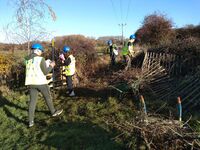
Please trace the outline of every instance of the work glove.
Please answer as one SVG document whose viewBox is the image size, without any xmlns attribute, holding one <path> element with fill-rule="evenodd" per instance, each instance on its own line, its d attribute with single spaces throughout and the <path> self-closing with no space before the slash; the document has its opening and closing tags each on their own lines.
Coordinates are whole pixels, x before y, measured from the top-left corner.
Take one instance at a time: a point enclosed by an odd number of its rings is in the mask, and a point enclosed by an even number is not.
<svg viewBox="0 0 200 150">
<path fill-rule="evenodd" d="M 48 68 L 51 62 L 51 60 L 49 58 L 47 61 L 46 59 L 46 64 L 47 68 Z"/>
<path fill-rule="evenodd" d="M 65 59 L 64 54 L 60 54 L 59 57 L 63 62 Z"/>
<path fill-rule="evenodd" d="M 55 61 L 50 61 L 52 62 L 48 65 L 51 66 L 53 69 L 55 65 Z"/>
</svg>

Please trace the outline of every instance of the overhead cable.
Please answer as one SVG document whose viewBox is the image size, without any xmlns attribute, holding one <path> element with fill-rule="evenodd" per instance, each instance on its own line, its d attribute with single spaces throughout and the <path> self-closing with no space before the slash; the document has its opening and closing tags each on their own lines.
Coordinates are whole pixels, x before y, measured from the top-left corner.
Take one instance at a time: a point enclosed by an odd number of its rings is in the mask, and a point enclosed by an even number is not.
<svg viewBox="0 0 200 150">
<path fill-rule="evenodd" d="M 112 4 L 112 8 L 115 16 L 116 22 L 118 22 L 118 18 L 114 4 L 112 0 L 110 0 L 111 4 Z"/>
<path fill-rule="evenodd" d="M 129 0 L 128 5 L 127 13 L 126 18 L 125 22 L 126 21 L 127 22 L 128 17 L 130 9 L 131 1 L 132 0 Z"/>
</svg>

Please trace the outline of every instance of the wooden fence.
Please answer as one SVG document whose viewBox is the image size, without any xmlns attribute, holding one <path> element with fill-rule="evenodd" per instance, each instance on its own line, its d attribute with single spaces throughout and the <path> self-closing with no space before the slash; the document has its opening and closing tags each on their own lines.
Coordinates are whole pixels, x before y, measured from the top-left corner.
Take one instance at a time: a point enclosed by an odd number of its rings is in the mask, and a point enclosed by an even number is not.
<svg viewBox="0 0 200 150">
<path fill-rule="evenodd" d="M 165 68 L 167 72 L 168 72 L 170 76 L 176 76 L 185 75 L 189 73 L 195 73 L 196 69 L 197 66 L 200 65 L 200 61 L 198 58 L 194 57 L 190 57 L 182 56 L 174 54 L 167 53 L 149 52 L 148 51 L 145 55 L 145 56 L 142 68 L 147 70 L 151 69 L 152 64 L 158 63 L 156 64 L 158 64 L 164 68 Z"/>
<path fill-rule="evenodd" d="M 172 54 L 165 53 L 147 52 L 144 59 L 142 67 L 142 78 L 143 80 L 148 86 L 154 95 L 161 100 L 169 100 L 174 99 L 175 101 L 178 96 L 182 97 L 182 102 L 184 110 L 184 112 L 186 112 L 190 109 L 200 104 L 200 78 L 199 80 L 200 74 L 200 70 L 198 69 L 199 63 L 200 65 L 200 60 L 194 57 L 192 58 L 188 58 L 183 56 Z M 176 80 L 179 79 L 181 80 Z"/>
</svg>

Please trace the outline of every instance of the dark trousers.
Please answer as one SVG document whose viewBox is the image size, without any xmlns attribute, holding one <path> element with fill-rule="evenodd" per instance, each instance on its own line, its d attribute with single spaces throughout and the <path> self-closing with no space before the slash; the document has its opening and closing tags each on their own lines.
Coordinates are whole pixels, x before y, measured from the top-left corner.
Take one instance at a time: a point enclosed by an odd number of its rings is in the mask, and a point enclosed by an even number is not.
<svg viewBox="0 0 200 150">
<path fill-rule="evenodd" d="M 111 65 L 115 65 L 116 63 L 116 55 L 114 53 L 110 55 L 111 61 Z"/>
<path fill-rule="evenodd" d="M 67 89 L 69 92 L 70 94 L 73 90 L 73 85 L 72 76 L 66 76 L 67 88 Z"/>
<path fill-rule="evenodd" d="M 29 118 L 29 122 L 30 122 L 34 121 L 34 117 L 35 111 L 38 95 L 38 94 L 40 91 L 45 99 L 45 101 L 52 115 L 55 111 L 55 109 L 53 105 L 52 98 L 50 93 L 50 89 L 48 85 L 31 85 L 30 88 L 30 95 L 29 110 L 28 114 Z"/>
</svg>

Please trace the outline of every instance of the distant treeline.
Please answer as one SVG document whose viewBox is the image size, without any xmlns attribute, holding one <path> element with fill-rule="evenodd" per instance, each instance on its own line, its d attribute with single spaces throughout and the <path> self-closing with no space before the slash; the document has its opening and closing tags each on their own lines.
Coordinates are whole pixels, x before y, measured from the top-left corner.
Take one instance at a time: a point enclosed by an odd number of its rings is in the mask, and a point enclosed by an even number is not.
<svg viewBox="0 0 200 150">
<path fill-rule="evenodd" d="M 10 52 L 17 50 L 27 50 L 27 43 L 19 44 L 5 43 L 0 43 L 0 51 L 12 51 Z M 43 47 L 49 47 L 47 46 L 51 43 L 49 42 L 39 42 L 41 43 L 45 46 Z"/>
<path fill-rule="evenodd" d="M 167 43 L 173 44 L 175 39 L 176 40 L 185 40 L 189 38 L 191 38 L 200 39 L 200 25 L 194 26 L 195 25 L 190 25 L 186 26 L 186 27 L 173 29 L 166 25 L 170 22 L 164 22 L 160 21 L 160 24 L 153 25 L 151 24 L 143 25 L 143 27 L 137 30 L 136 33 L 137 43 L 142 44 L 154 46 L 161 47 Z M 16 44 L 8 43 L 10 44 L 4 43 L 0 43 L 0 51 L 8 51 L 23 50 L 27 50 L 27 43 L 20 44 Z M 102 36 L 104 37 L 100 37 L 97 39 L 87 38 L 90 40 L 93 40 L 96 45 L 99 46 L 105 46 L 107 41 L 110 39 L 114 41 L 115 43 L 120 44 L 121 44 L 121 37 L 119 36 Z M 61 36 L 59 37 L 55 37 L 58 48 L 59 48 L 65 44 L 68 44 L 64 42 L 66 37 L 69 37 L 67 36 Z M 51 43 L 50 41 L 43 41 L 41 42 L 45 48 L 49 48 Z M 88 38 L 80 35 L 71 35 L 72 37 L 74 36 Z"/>
</svg>

